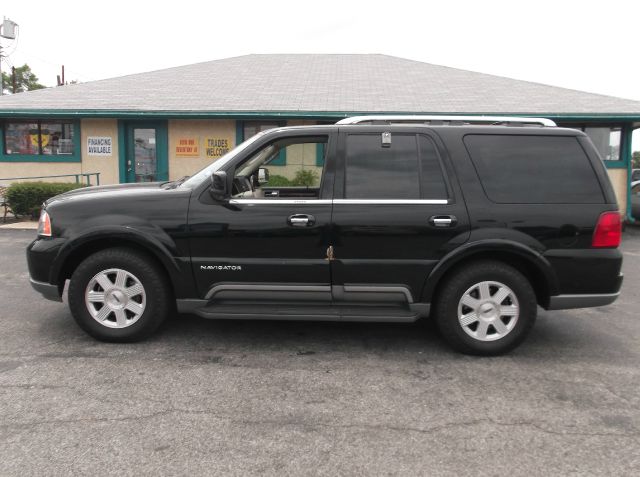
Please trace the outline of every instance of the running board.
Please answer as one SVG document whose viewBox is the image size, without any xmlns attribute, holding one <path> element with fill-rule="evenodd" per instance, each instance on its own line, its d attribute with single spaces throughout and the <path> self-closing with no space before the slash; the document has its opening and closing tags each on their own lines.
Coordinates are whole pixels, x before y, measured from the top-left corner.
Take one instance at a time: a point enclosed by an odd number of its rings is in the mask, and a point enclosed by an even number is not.
<svg viewBox="0 0 640 477">
<path fill-rule="evenodd" d="M 208 304 L 206 300 L 178 300 L 178 311 L 182 313 L 193 313 L 204 318 L 219 319 L 258 320 L 318 321 L 378 322 L 414 322 L 420 318 L 429 314 L 429 305 L 420 303 L 412 304 L 408 306 L 387 306 L 362 304 L 352 305 L 341 304 L 333 305 L 319 303 L 309 304 L 272 304 L 264 303 L 248 304 L 244 303 L 224 304 Z"/>
</svg>

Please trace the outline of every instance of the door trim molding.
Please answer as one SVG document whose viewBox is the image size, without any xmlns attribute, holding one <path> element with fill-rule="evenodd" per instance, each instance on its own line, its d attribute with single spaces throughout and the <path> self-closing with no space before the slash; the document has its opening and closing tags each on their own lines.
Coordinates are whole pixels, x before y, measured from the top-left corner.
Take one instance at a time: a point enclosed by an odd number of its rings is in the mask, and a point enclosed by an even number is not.
<svg viewBox="0 0 640 477">
<path fill-rule="evenodd" d="M 256 299 L 265 300 L 282 299 L 295 301 L 308 299 L 325 300 L 337 299 L 339 301 L 396 302 L 400 296 L 408 304 L 414 303 L 412 293 L 406 286 L 396 285 L 348 285 L 303 285 L 252 283 L 222 283 L 212 287 L 205 296 L 205 300 L 224 299 Z"/>
<path fill-rule="evenodd" d="M 331 298 L 331 285 L 284 285 L 262 284 L 245 284 L 236 283 L 232 284 L 221 284 L 213 286 L 205 295 L 205 299 L 211 300 L 217 297 L 224 297 L 229 298 L 242 297 L 247 298 L 248 295 L 254 294 L 260 299 L 264 295 L 267 299 L 275 297 L 275 293 L 279 292 L 299 294 L 301 299 L 305 295 L 321 295 L 328 294 L 328 298 Z M 263 292 L 267 292 L 265 296 Z"/>
<path fill-rule="evenodd" d="M 346 284 L 342 285 L 332 285 L 333 298 L 339 301 L 354 302 L 396 302 L 403 299 L 408 305 L 414 302 L 411 292 L 406 286 L 396 285 L 377 285 L 373 284 L 367 285 L 353 285 Z"/>
</svg>

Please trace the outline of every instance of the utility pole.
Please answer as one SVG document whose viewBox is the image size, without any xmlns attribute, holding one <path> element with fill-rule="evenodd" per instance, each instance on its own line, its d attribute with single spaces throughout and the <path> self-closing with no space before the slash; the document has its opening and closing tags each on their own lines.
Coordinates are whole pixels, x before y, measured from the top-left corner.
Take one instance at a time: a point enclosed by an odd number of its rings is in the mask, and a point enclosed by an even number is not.
<svg viewBox="0 0 640 477">
<path fill-rule="evenodd" d="M 16 79 L 15 66 L 12 66 L 12 94 L 15 94 L 16 92 Z"/>
<path fill-rule="evenodd" d="M 65 76 L 64 65 L 62 65 L 61 74 L 62 75 L 57 75 L 57 86 L 61 86 L 65 85 Z"/>
</svg>

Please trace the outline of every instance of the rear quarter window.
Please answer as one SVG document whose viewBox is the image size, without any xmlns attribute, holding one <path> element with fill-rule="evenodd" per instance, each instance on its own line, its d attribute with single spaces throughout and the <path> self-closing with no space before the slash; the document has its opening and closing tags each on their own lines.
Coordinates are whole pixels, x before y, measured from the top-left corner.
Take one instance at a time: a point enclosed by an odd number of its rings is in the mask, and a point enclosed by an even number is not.
<svg viewBox="0 0 640 477">
<path fill-rule="evenodd" d="M 466 135 L 463 140 L 488 198 L 495 203 L 550 204 L 592 203 L 604 203 L 604 196 L 597 177 L 588 157 L 576 138 L 572 136 L 487 135 L 476 135 Z"/>
</svg>

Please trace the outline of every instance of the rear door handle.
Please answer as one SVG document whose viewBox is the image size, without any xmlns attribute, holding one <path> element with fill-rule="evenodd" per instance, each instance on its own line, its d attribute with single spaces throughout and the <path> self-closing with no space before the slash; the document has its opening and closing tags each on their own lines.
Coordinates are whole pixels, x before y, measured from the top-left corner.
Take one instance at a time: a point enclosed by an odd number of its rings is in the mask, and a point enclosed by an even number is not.
<svg viewBox="0 0 640 477">
<path fill-rule="evenodd" d="M 429 223 L 433 226 L 439 228 L 450 227 L 454 227 L 457 223 L 457 218 L 452 215 L 436 215 L 429 218 Z"/>
<path fill-rule="evenodd" d="M 304 227 L 313 226 L 315 223 L 315 219 L 313 215 L 301 214 L 295 214 L 288 217 L 287 221 L 288 225 L 295 227 Z"/>
</svg>

